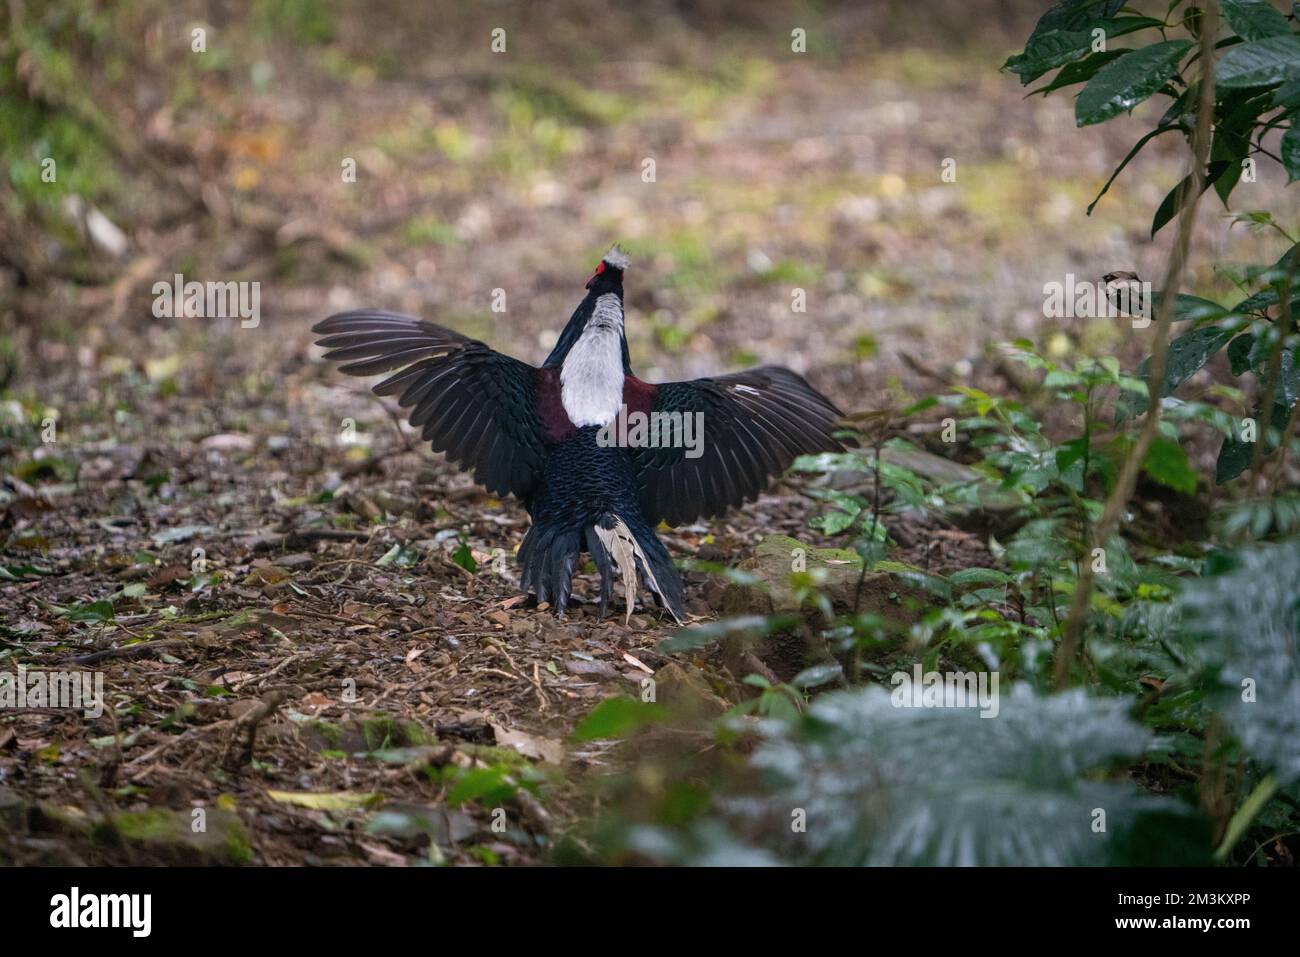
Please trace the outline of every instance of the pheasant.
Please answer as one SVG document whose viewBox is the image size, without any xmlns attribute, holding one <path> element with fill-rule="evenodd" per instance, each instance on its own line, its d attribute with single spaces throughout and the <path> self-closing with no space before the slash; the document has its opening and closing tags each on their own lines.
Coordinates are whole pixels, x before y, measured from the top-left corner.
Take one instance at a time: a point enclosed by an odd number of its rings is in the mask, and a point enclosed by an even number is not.
<svg viewBox="0 0 1300 957">
<path fill-rule="evenodd" d="M 796 373 L 778 365 L 681 382 L 650 383 L 633 376 L 625 330 L 623 283 L 629 260 L 616 244 L 601 260 L 586 286 L 587 292 L 540 368 L 432 322 L 384 311 L 362 310 L 336 314 L 314 326 L 327 360 L 343 362 L 339 371 L 356 377 L 393 373 L 372 388 L 379 396 L 394 396 L 424 440 L 474 477 L 490 494 L 517 496 L 533 521 L 518 550 L 522 588 L 563 618 L 571 601 L 572 577 L 584 552 L 589 553 L 600 576 L 599 617 L 607 615 L 618 576 L 630 617 L 639 579 L 680 624 L 684 618 L 682 581 L 655 529 L 662 522 L 673 526 L 715 516 L 753 500 L 800 455 L 844 450 L 835 435 L 840 410 Z"/>
</svg>

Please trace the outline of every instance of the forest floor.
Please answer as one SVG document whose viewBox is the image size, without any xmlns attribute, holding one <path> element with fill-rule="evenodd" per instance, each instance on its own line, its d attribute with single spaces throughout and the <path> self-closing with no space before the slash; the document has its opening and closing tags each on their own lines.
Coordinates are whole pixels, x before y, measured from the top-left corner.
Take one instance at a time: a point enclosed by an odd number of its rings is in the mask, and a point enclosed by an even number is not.
<svg viewBox="0 0 1300 957">
<path fill-rule="evenodd" d="M 23 340 L 17 377 L 6 389 L 2 664 L 103 674 L 103 715 L 38 708 L 0 714 L 0 862 L 533 863 L 549 860 L 555 842 L 590 805 L 588 777 L 615 764 L 609 745 L 573 740 L 572 729 L 604 697 L 637 692 L 666 668 L 728 703 L 748 693 L 722 659 L 659 650 L 672 628 L 652 609 L 598 620 L 584 602 L 564 621 L 521 605 L 512 557 L 529 521 L 515 502 L 493 500 L 420 443 L 377 398 L 322 363 L 307 330 L 317 318 L 362 304 L 394 308 L 446 323 L 532 362 L 544 356 L 602 251 L 617 238 L 633 249 L 627 296 L 633 362 L 645 379 L 686 378 L 771 360 L 796 367 L 849 413 L 900 404 L 958 382 L 1003 389 L 994 342 L 1024 334 L 1132 354 L 1141 347 L 1121 330 L 1044 329 L 1041 284 L 1070 270 L 1090 278 L 1120 267 L 1152 274 L 1161 255 L 1118 201 L 1081 212 L 1123 150 L 1125 129 L 1075 133 L 1068 101 L 1029 99 L 997 67 L 1010 47 L 995 39 L 941 55 L 906 44 L 826 61 L 737 49 L 716 57 L 704 38 L 685 36 L 668 64 L 644 51 L 562 72 L 523 57 L 502 77 L 487 55 L 449 72 L 430 55 L 377 65 L 345 49 L 331 60 L 281 64 L 269 87 L 207 82 L 203 107 L 158 134 L 185 142 L 208 168 L 228 216 L 136 231 L 137 258 L 107 294 L 53 297 Z M 807 526 L 817 507 L 791 478 L 739 514 L 662 535 L 674 556 L 737 563 L 765 536 L 787 534 L 813 545 L 834 544 Z M 150 318 L 150 285 L 176 271 L 193 278 L 260 280 L 262 322 Z M 903 558 L 940 569 L 990 562 L 979 534 L 921 522 L 892 528 Z M 1148 209 L 1176 176 L 1173 155 L 1154 150 L 1130 170 L 1133 208 Z M 722 581 L 687 572 L 688 611 L 702 620 L 716 616 Z M 807 290 L 808 313 L 791 313 L 792 289 Z M 957 182 L 940 180 L 943 158 L 957 158 Z M 340 181 L 344 158 L 358 161 L 357 183 Z M 507 312 L 489 311 L 494 289 L 506 291 Z M 220 136 L 204 131 L 202 115 L 222 117 Z M 580 574 L 575 591 L 592 596 L 595 576 Z M 642 181 L 644 157 L 656 159 L 655 182 Z M 1256 240 L 1237 234 L 1244 259 Z"/>
</svg>

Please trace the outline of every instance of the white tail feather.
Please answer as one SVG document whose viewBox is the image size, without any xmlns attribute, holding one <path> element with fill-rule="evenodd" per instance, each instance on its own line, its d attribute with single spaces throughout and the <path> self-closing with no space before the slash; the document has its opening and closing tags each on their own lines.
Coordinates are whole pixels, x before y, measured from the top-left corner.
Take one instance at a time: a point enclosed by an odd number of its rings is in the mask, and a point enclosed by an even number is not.
<svg viewBox="0 0 1300 957">
<path fill-rule="evenodd" d="M 625 625 L 629 623 L 637 591 L 637 562 L 638 558 L 647 584 L 653 591 L 662 596 L 662 591 L 655 577 L 648 558 L 628 527 L 621 519 L 616 518 L 613 529 L 605 529 L 598 524 L 594 526 L 596 533 L 609 555 L 622 580 L 626 606 Z M 669 610 L 680 625 L 681 621 L 669 606 Z"/>
</svg>

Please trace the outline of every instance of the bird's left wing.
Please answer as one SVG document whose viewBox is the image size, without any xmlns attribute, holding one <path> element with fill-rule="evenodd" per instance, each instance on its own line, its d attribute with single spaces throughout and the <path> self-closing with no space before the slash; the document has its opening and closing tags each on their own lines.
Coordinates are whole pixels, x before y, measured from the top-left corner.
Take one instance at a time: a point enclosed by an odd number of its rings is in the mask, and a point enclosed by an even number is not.
<svg viewBox="0 0 1300 957">
<path fill-rule="evenodd" d="M 676 525 L 717 515 L 757 498 L 773 478 L 783 474 L 799 455 L 843 450 L 843 446 L 834 436 L 839 410 L 799 375 L 783 367 L 767 366 L 729 375 L 651 386 L 637 382 L 626 393 L 630 410 L 637 404 L 661 417 L 660 436 L 666 431 L 694 439 L 694 447 L 682 440 L 659 448 L 643 444 L 630 449 L 640 484 L 640 503 L 649 522 Z"/>
<path fill-rule="evenodd" d="M 372 388 L 380 396 L 397 396 L 400 407 L 410 408 L 409 423 L 422 430 L 422 438 L 466 470 L 472 470 L 475 480 L 493 494 L 511 493 L 525 499 L 539 481 L 545 454 L 537 405 L 538 369 L 451 330 L 413 317 L 381 311 L 355 311 L 332 316 L 312 328 L 323 337 L 316 343 L 327 349 L 325 359 L 346 362 L 339 371 L 361 377 L 400 370 Z"/>
</svg>

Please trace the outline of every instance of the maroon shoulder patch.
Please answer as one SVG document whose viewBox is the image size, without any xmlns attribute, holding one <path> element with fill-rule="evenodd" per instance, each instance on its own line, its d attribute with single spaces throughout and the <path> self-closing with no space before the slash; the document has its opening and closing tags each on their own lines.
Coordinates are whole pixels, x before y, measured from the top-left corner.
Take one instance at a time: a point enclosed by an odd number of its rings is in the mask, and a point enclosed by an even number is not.
<svg viewBox="0 0 1300 957">
<path fill-rule="evenodd" d="M 540 368 L 538 372 L 537 384 L 538 414 L 542 424 L 544 441 L 551 443 L 562 442 L 573 434 L 575 427 L 569 418 L 563 404 L 561 391 L 560 370 L 551 368 Z"/>
<path fill-rule="evenodd" d="M 657 387 L 653 384 L 645 382 L 633 376 L 625 376 L 624 381 L 623 402 L 628 412 L 640 412 L 648 415 L 653 411 Z"/>
</svg>

